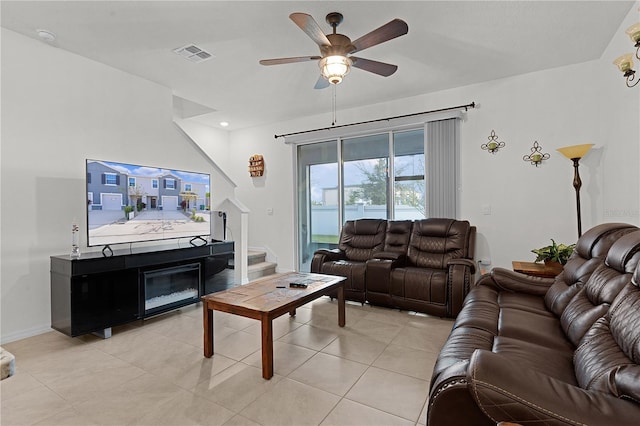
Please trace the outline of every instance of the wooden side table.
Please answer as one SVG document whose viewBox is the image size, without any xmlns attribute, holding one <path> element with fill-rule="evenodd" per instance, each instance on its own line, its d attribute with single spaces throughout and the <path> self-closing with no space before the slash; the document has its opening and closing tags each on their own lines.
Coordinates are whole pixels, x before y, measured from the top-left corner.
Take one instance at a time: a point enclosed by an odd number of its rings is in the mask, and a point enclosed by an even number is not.
<svg viewBox="0 0 640 426">
<path fill-rule="evenodd" d="M 523 273 L 527 275 L 541 277 L 550 278 L 554 278 L 563 271 L 563 267 L 552 266 L 548 266 L 543 263 L 528 262 L 522 261 L 512 261 L 513 270 L 517 272 Z"/>
</svg>

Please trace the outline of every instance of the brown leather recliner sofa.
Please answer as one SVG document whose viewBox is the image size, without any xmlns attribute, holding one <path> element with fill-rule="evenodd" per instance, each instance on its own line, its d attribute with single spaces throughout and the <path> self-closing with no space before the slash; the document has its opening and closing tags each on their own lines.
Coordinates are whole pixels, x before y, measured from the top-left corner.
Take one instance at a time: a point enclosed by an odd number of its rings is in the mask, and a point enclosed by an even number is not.
<svg viewBox="0 0 640 426">
<path fill-rule="evenodd" d="M 574 252 L 560 275 L 555 280 L 526 276 L 499 267 L 482 277 L 469 293 L 435 364 L 431 380 L 427 425 L 495 425 L 501 421 L 532 425 L 640 425 L 640 230 L 631 224 L 603 224 L 589 230 L 578 241 Z"/>
<path fill-rule="evenodd" d="M 467 222 L 453 219 L 430 218 L 421 220 L 390 221 L 378 219 L 360 219 L 346 222 L 341 232 L 338 249 L 331 250 L 323 249 L 314 252 L 310 272 L 346 276 L 345 295 L 346 299 L 390 307 L 427 313 L 432 315 L 454 317 L 459 312 L 465 297 L 474 281 L 475 263 L 473 259 L 476 229 Z"/>
</svg>

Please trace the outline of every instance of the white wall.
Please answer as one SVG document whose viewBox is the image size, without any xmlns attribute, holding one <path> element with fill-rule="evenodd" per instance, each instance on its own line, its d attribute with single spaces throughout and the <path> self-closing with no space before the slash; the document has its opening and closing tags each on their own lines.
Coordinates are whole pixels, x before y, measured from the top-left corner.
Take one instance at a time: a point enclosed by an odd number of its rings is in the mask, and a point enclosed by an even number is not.
<svg viewBox="0 0 640 426">
<path fill-rule="evenodd" d="M 1 237 L 1 338 L 3 343 L 50 329 L 50 301 L 49 256 L 69 253 L 71 241 L 70 227 L 73 219 L 77 219 L 82 231 L 85 226 L 85 208 L 84 165 L 85 157 L 211 173 L 213 205 L 221 194 L 226 197 L 234 192 L 229 183 L 172 121 L 172 92 L 167 88 L 6 30 L 2 28 L 2 99 L 1 194 L 2 198 Z M 85 235 L 81 235 L 81 251 L 87 251 Z"/>
<path fill-rule="evenodd" d="M 461 197 L 460 216 L 478 227 L 478 257 L 490 258 L 493 266 L 511 267 L 511 260 L 534 260 L 530 250 L 549 243 L 552 237 L 559 242 L 572 243 L 577 239 L 576 210 L 572 163 L 555 150 L 560 147 L 593 142 L 596 146 L 581 162 L 582 232 L 601 222 L 621 221 L 639 225 L 640 175 L 638 166 L 640 134 L 639 87 L 629 89 L 611 62 L 616 56 L 631 50 L 632 44 L 623 31 L 638 19 L 635 6 L 621 26 L 601 59 L 581 64 L 533 73 L 352 110 L 337 110 L 340 124 L 436 109 L 476 101 L 480 107 L 468 112 L 461 126 Z M 231 132 L 229 166 L 238 185 L 236 194 L 251 209 L 249 244 L 253 246 L 270 245 L 279 255 L 279 266 L 282 270 L 295 269 L 293 182 L 293 148 L 284 144 L 283 139 L 274 140 L 272 135 L 330 126 L 329 113 L 271 125 Z M 265 156 L 266 172 L 263 178 L 251 179 L 246 172 L 247 158 L 256 152 Z M 538 169 L 521 159 L 528 153 L 535 140 L 552 157 Z M 480 149 L 493 129 L 507 146 L 494 156 Z M 491 206 L 491 215 L 483 215 L 483 205 Z M 272 208 L 273 216 L 265 213 Z"/>
</svg>

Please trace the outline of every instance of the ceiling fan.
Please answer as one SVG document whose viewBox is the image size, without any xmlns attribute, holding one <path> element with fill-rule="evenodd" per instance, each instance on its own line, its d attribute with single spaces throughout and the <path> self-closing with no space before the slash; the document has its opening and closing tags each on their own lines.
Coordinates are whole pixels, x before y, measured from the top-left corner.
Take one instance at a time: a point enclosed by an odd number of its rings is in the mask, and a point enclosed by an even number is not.
<svg viewBox="0 0 640 426">
<path fill-rule="evenodd" d="M 391 75 L 398 69 L 395 65 L 348 55 L 355 53 L 408 33 L 408 24 L 400 19 L 394 19 L 386 24 L 368 33 L 352 42 L 349 37 L 337 33 L 336 29 L 343 19 L 343 14 L 336 12 L 330 12 L 326 17 L 326 21 L 333 29 L 333 33 L 325 35 L 320 27 L 310 14 L 302 13 L 293 13 L 288 17 L 299 27 L 319 46 L 321 56 L 307 56 L 259 60 L 261 65 L 274 65 L 317 60 L 322 74 L 315 85 L 316 89 L 326 88 L 331 84 L 339 84 L 352 66 L 370 72 L 386 77 Z"/>
</svg>

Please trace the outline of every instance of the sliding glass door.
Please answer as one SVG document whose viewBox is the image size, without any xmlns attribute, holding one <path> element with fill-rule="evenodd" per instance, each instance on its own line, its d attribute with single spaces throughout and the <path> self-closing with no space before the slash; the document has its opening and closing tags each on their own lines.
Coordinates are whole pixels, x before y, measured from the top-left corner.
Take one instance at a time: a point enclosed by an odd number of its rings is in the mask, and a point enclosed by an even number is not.
<svg viewBox="0 0 640 426">
<path fill-rule="evenodd" d="M 309 271 L 313 253 L 320 248 L 334 248 L 338 246 L 340 230 L 344 221 L 365 218 L 393 219 L 400 220 L 424 218 L 426 210 L 425 201 L 425 175 L 424 130 L 420 128 L 406 131 L 385 132 L 379 134 L 340 139 L 298 146 L 297 150 L 298 226 L 298 266 L 300 271 Z"/>
<path fill-rule="evenodd" d="M 329 141 L 320 143 L 299 146 L 297 155 L 298 195 L 298 266 L 300 271 L 309 271 L 311 259 L 314 251 L 320 248 L 333 248 L 337 246 L 341 224 L 339 215 L 340 195 L 337 141 Z"/>
<path fill-rule="evenodd" d="M 376 218 L 387 219 L 389 215 L 388 197 L 389 189 L 389 134 L 384 134 L 345 139 L 342 142 L 343 178 L 343 211 L 344 220 L 353 220 L 363 218 Z"/>
</svg>

